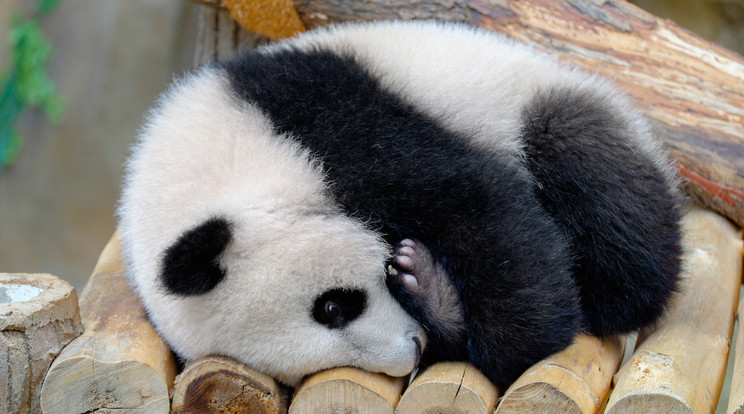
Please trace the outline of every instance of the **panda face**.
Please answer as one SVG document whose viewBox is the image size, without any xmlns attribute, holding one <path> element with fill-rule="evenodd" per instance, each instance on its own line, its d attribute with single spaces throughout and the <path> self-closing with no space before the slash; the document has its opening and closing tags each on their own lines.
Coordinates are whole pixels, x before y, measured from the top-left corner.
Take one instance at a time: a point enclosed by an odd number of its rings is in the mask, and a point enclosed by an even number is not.
<svg viewBox="0 0 744 414">
<path fill-rule="evenodd" d="M 408 374 L 418 364 L 426 337 L 419 325 L 404 311 L 387 289 L 383 265 L 388 254 L 386 245 L 377 236 L 349 218 L 331 213 L 317 214 L 297 221 L 288 208 L 282 221 L 290 223 L 286 229 L 260 230 L 278 218 L 265 215 L 263 221 L 257 216 L 247 222 L 222 216 L 209 218 L 183 233 L 169 246 L 161 260 L 159 279 L 146 299 L 150 314 L 163 335 L 177 353 L 188 359 L 200 358 L 209 354 L 220 354 L 235 358 L 290 385 L 296 385 L 306 374 L 337 366 L 354 366 L 399 377 Z M 339 256 L 338 252 L 348 250 L 348 254 Z"/>
</svg>

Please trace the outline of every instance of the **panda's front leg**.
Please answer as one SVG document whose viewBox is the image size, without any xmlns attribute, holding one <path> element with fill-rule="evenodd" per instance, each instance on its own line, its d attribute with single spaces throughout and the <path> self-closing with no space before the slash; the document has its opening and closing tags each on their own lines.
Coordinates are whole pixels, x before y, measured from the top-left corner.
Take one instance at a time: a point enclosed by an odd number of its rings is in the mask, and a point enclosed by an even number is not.
<svg viewBox="0 0 744 414">
<path fill-rule="evenodd" d="M 466 332 L 461 301 L 449 275 L 441 265 L 435 261 L 429 249 L 420 242 L 412 239 L 404 239 L 398 245 L 388 265 L 388 287 L 407 311 L 422 324 L 428 335 L 428 343 L 423 358 L 424 363 L 445 359 L 464 359 L 464 347 Z"/>
</svg>

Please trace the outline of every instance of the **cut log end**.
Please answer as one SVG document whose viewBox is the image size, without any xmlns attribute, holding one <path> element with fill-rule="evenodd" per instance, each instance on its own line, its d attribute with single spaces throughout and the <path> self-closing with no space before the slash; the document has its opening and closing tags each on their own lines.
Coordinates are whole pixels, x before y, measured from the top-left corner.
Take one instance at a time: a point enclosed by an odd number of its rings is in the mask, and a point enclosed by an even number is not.
<svg viewBox="0 0 744 414">
<path fill-rule="evenodd" d="M 571 414 L 582 414 L 583 412 L 575 399 L 568 396 L 553 384 L 542 382 L 533 382 L 520 387 L 510 393 L 508 398 L 504 399 L 499 405 L 497 413 L 502 414 L 520 413 L 557 412 Z"/>
<path fill-rule="evenodd" d="M 432 365 L 419 373 L 403 395 L 397 407 L 397 412 L 401 414 L 444 412 L 460 414 L 473 413 L 492 413 L 499 395 L 498 389 L 481 373 L 473 366 L 465 363 L 443 362 Z"/>
<path fill-rule="evenodd" d="M 106 363 L 87 356 L 78 356 L 65 359 L 51 369 L 45 381 L 42 399 L 43 413 L 83 413 L 106 409 L 115 410 L 131 410 L 139 412 L 168 413 L 169 402 L 167 386 L 159 372 L 140 361 L 126 360 L 116 363 Z"/>
<path fill-rule="evenodd" d="M 371 373 L 354 368 L 342 367 L 320 372 L 307 378 L 296 392 L 289 410 L 289 414 L 347 412 L 393 413 L 398 402 L 404 385 L 404 379 L 390 377 L 383 374 Z"/>
<path fill-rule="evenodd" d="M 676 414 L 693 414 L 695 413 L 689 405 L 683 399 L 676 395 L 655 393 L 650 395 L 640 392 L 639 393 L 626 395 L 615 402 L 606 412 L 608 414 L 615 414 L 636 413 L 649 412 L 652 408 L 654 412 Z"/>
<path fill-rule="evenodd" d="M 220 357 L 206 357 L 188 365 L 176 380 L 174 388 L 171 412 L 180 414 L 195 413 L 238 413 L 279 414 L 287 412 L 288 398 L 288 392 L 273 379 L 231 359 Z"/>
</svg>

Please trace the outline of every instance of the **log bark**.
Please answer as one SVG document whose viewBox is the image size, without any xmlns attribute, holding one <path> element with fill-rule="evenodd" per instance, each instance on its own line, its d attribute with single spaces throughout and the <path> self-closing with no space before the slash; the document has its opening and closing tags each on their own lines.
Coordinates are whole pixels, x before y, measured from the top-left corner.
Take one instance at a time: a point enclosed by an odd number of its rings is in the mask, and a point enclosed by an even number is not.
<svg viewBox="0 0 744 414">
<path fill-rule="evenodd" d="M 632 359 L 620 369 L 615 378 L 615 387 L 607 405 L 606 414 L 616 414 L 634 412 L 681 412 L 697 413 L 714 412 L 723 383 L 742 271 L 742 233 L 727 220 L 712 212 L 696 208 L 687 213 L 684 220 L 686 236 L 685 268 L 681 289 L 666 314 L 654 329 L 644 333 Z"/>
<path fill-rule="evenodd" d="M 234 360 L 222 357 L 209 356 L 189 364 L 177 378 L 174 386 L 171 410 L 173 414 L 243 413 L 268 414 L 281 414 L 287 412 L 289 393 L 273 379 Z"/>
<path fill-rule="evenodd" d="M 148 321 L 147 316 L 137 296 L 127 283 L 121 261 L 121 250 L 116 233 L 104 249 L 81 297 L 80 306 L 81 319 L 86 332 L 70 343 L 53 363 L 45 379 L 41 393 L 41 409 L 48 414 L 60 413 L 65 414 L 115 410 L 124 413 L 168 413 L 170 405 L 168 390 L 172 385 L 177 369 L 172 353 Z"/>
<path fill-rule="evenodd" d="M 46 274 L 0 274 L 0 413 L 40 413 L 39 399 L 43 379 L 53 360 L 68 343 L 84 331 L 80 320 L 77 295 L 75 289 L 66 282 L 52 275 Z"/>
<path fill-rule="evenodd" d="M 419 373 L 404 393 L 395 411 L 400 414 L 448 413 L 463 414 L 492 413 L 500 394 L 497 388 L 481 373 L 472 365 L 459 362 L 443 362 L 432 365 Z"/>
<path fill-rule="evenodd" d="M 606 76 L 616 82 L 634 98 L 638 107 L 646 113 L 676 162 L 686 190 L 693 198 L 744 226 L 744 97 L 744 58 L 688 32 L 669 21 L 657 18 L 622 0 L 490 0 L 467 0 L 411 2 L 403 0 L 294 0 L 295 7 L 306 28 L 346 21 L 393 19 L 433 19 L 466 23 L 502 33 L 556 53 L 563 59 Z"/>
<path fill-rule="evenodd" d="M 613 374 L 617 371 L 623 358 L 626 338 L 622 336 L 614 336 L 603 339 L 581 334 L 570 347 L 539 362 L 528 370 L 507 390 L 496 411 L 497 414 L 536 412 L 553 412 L 587 414 L 598 413 L 608 397 Z"/>
<path fill-rule="evenodd" d="M 357 413 L 393 413 L 398 402 L 404 385 L 404 379 L 390 377 L 383 374 L 372 373 L 354 368 L 342 367 L 317 373 L 307 378 L 295 393 L 289 410 L 289 414 Z"/>
</svg>

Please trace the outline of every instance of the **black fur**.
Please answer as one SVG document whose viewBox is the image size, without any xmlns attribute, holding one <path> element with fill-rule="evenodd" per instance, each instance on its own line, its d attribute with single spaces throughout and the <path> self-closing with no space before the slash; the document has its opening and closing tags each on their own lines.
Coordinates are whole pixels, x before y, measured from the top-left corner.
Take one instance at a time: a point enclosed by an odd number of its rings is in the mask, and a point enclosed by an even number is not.
<svg viewBox="0 0 744 414">
<path fill-rule="evenodd" d="M 333 329 L 342 328 L 362 314 L 366 306 L 366 295 L 363 291 L 348 289 L 333 289 L 325 292 L 316 299 L 311 314 L 316 321 Z"/>
<path fill-rule="evenodd" d="M 181 235 L 177 241 L 166 250 L 162 261 L 161 276 L 163 285 L 168 293 L 185 296 L 202 294 L 210 291 L 225 277 L 226 271 L 218 263 L 219 256 L 224 250 L 231 238 L 230 224 L 223 218 L 211 218 Z"/>
<path fill-rule="evenodd" d="M 375 80 L 350 58 L 339 57 L 329 52 L 282 51 L 271 54 L 250 53 L 223 65 L 237 97 L 255 104 L 272 119 L 278 133 L 289 133 L 321 159 L 336 199 L 345 212 L 375 225 L 392 246 L 403 238 L 414 238 L 422 242 L 449 273 L 463 303 L 467 334 L 466 349 L 431 338 L 425 354 L 465 356 L 496 384 L 504 387 L 534 362 L 569 345 L 582 325 L 578 292 L 570 274 L 568 241 L 537 199 L 530 180 L 495 157 L 469 147 L 464 139 L 442 129 L 432 120 L 381 89 Z M 421 322 L 423 315 L 402 297 L 402 304 Z"/>
<path fill-rule="evenodd" d="M 671 293 L 676 290 L 680 266 L 680 200 L 669 189 L 662 176 L 641 151 L 632 148 L 627 126 L 616 117 L 601 96 L 565 89 L 557 89 L 541 93 L 524 113 L 526 151 L 528 155 L 528 166 L 538 182 L 538 196 L 542 204 L 562 227 L 571 240 L 576 256 L 574 275 L 581 290 L 581 300 L 589 331 L 597 335 L 632 331 L 655 321 L 662 313 Z"/>
</svg>

